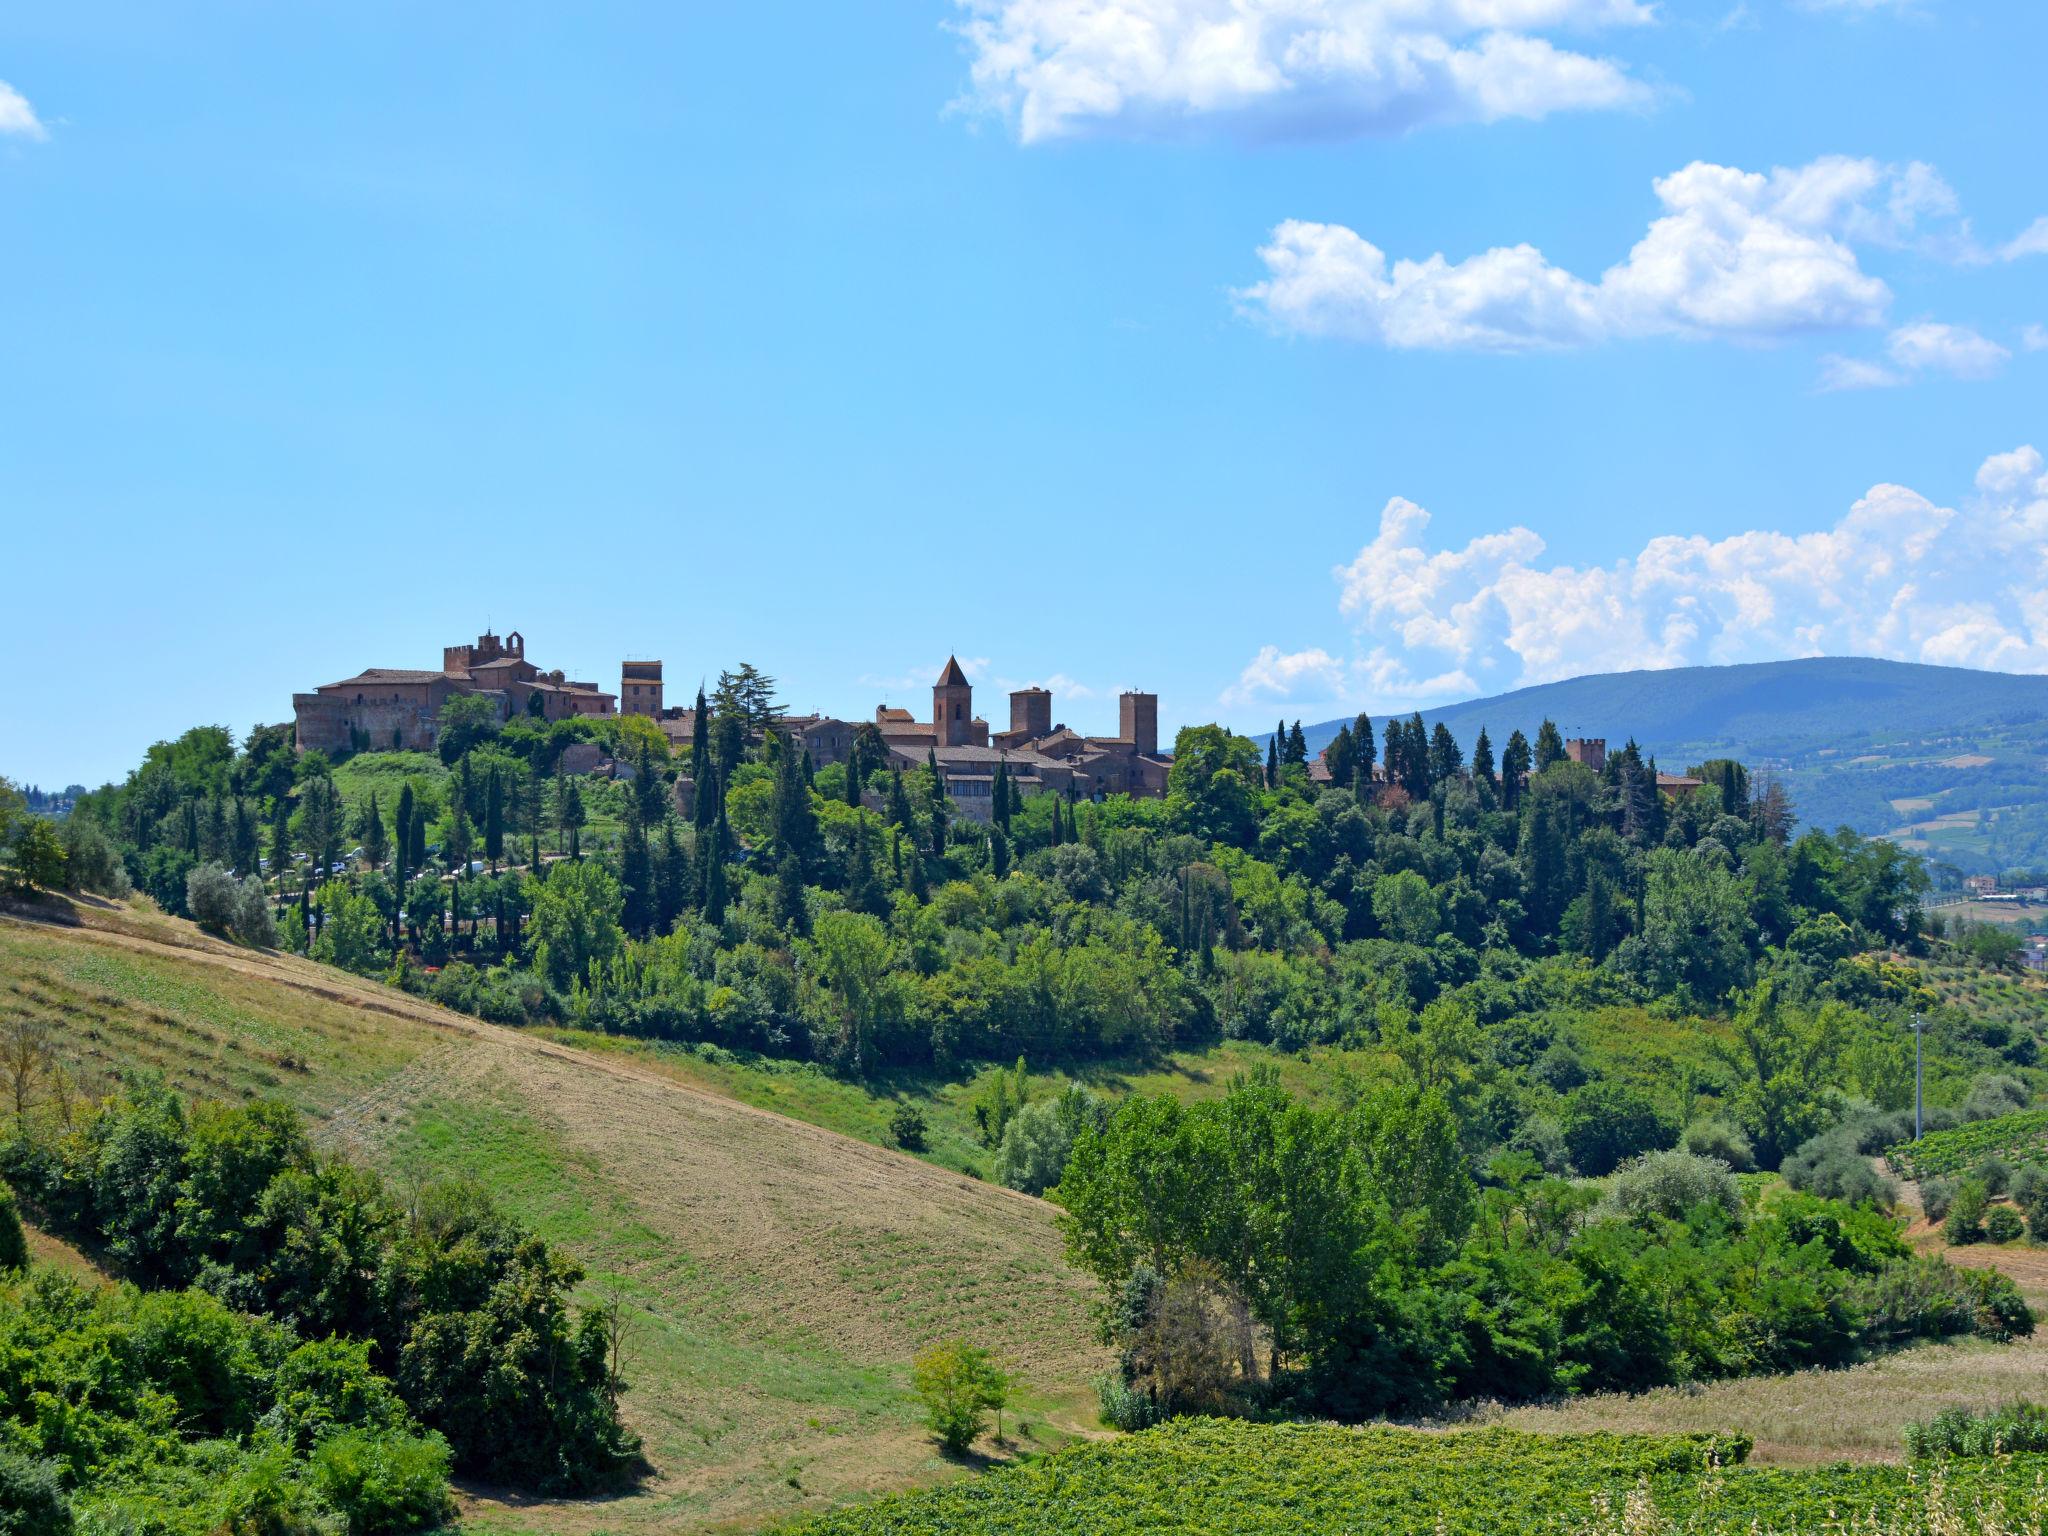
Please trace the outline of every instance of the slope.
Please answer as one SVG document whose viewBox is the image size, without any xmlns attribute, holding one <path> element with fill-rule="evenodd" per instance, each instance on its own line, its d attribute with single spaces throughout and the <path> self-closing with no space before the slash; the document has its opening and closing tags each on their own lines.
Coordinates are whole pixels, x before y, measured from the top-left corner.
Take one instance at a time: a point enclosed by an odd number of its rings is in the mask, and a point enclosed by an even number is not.
<svg viewBox="0 0 2048 1536">
<path fill-rule="evenodd" d="M 1468 751 L 1483 726 L 1498 750 L 1513 729 L 1530 736 L 1548 718 L 1567 736 L 1603 736 L 1616 745 L 1631 736 L 1668 771 L 1724 754 L 1774 772 L 1789 789 L 1804 820 L 1827 829 L 1845 823 L 1867 834 L 1892 834 L 1908 847 L 1952 861 L 1965 872 L 1994 871 L 2048 860 L 2048 679 L 1865 658 L 1832 657 L 1727 666 L 1635 671 L 1587 676 L 1424 711 L 1426 724 L 1444 723 Z M 1334 720 L 1303 728 L 1311 753 L 1321 750 L 1344 722 Z"/>
<path fill-rule="evenodd" d="M 350 1148 L 400 1181 L 463 1172 L 590 1267 L 592 1290 L 618 1289 L 636 1314 L 627 1405 L 659 1474 L 635 1496 L 585 1508 L 478 1503 L 471 1524 L 484 1530 L 677 1529 L 761 1519 L 943 1475 L 904 1391 L 907 1359 L 926 1342 L 960 1333 L 999 1348 L 1029 1387 L 1040 1439 L 1078 1426 L 1094 1359 L 1082 1280 L 1063 1266 L 1049 1208 L 1035 1200 L 700 1090 L 618 1056 L 599 1056 L 477 1022 L 305 961 L 230 948 L 171 921 L 105 908 L 68 927 L 0 919 L 0 1004 L 52 1020 L 66 1061 L 85 1077 L 150 1066 L 191 1094 L 282 1097 L 313 1116 L 321 1140 Z"/>
</svg>

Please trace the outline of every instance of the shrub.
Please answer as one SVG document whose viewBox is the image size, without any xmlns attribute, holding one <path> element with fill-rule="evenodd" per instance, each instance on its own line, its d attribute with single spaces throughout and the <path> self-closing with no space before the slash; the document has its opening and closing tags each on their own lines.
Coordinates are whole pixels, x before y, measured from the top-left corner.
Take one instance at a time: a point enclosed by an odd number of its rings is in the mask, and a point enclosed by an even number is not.
<svg viewBox="0 0 2048 1536">
<path fill-rule="evenodd" d="M 1552 1116 L 1530 1115 L 1517 1128 L 1508 1141 L 1508 1150 L 1525 1153 L 1532 1157 L 1547 1176 L 1568 1176 L 1573 1170 L 1562 1126 Z"/>
<path fill-rule="evenodd" d="M 186 876 L 185 904 L 188 914 L 202 929 L 221 936 L 232 933 L 239 910 L 240 888 L 231 875 L 218 863 L 206 862 L 193 867 Z"/>
<path fill-rule="evenodd" d="M 317 1494 L 347 1519 L 350 1536 L 393 1536 L 434 1527 L 456 1511 L 448 1489 L 449 1446 L 441 1436 L 349 1429 L 332 1433 L 316 1447 L 307 1473 Z"/>
<path fill-rule="evenodd" d="M 1962 1107 L 1964 1119 L 1973 1121 L 2000 1117 L 2026 1108 L 2032 1097 L 2028 1087 L 2019 1079 L 2007 1074 L 1986 1074 L 1974 1080 L 1969 1094 Z"/>
<path fill-rule="evenodd" d="M 892 1138 L 904 1149 L 914 1152 L 923 1151 L 927 1144 L 927 1123 L 923 1112 L 912 1102 L 904 1100 L 897 1103 L 891 1116 L 890 1127 Z"/>
<path fill-rule="evenodd" d="M 1920 1198 L 1923 1209 L 1929 1220 L 1937 1223 L 1945 1220 L 1956 1193 L 1956 1186 L 1953 1180 L 1938 1177 L 1925 1180 L 1920 1184 Z"/>
<path fill-rule="evenodd" d="M 1616 1173 L 1599 1212 L 1636 1221 L 1653 1215 L 1677 1220 L 1699 1205 L 1714 1207 L 1739 1223 L 1743 1213 L 1742 1195 L 1727 1163 L 1676 1149 L 1649 1153 L 1623 1164 Z"/>
<path fill-rule="evenodd" d="M 1981 1240 L 1984 1234 L 1982 1224 L 1988 1204 L 1988 1196 L 1982 1183 L 1974 1179 L 1965 1179 L 1957 1187 L 1943 1224 L 1945 1241 L 1953 1245 L 1963 1245 Z"/>
<path fill-rule="evenodd" d="M 242 881 L 237 891 L 234 929 L 236 936 L 251 945 L 264 948 L 276 948 L 278 941 L 278 931 L 269 900 L 260 879 L 251 874 Z"/>
<path fill-rule="evenodd" d="M 2048 1450 L 2048 1409 L 2022 1400 L 1980 1413 L 1959 1407 L 1946 1408 L 1930 1420 L 1913 1423 L 1905 1431 L 1907 1450 L 1916 1460 L 1938 1457 L 1990 1457 Z"/>
<path fill-rule="evenodd" d="M 1128 1382 L 1119 1374 L 1112 1372 L 1099 1377 L 1096 1382 L 1101 1421 L 1108 1426 L 1128 1433 L 1151 1427 L 1161 1416 L 1151 1398 Z"/>
<path fill-rule="evenodd" d="M 1985 1159 L 1972 1172 L 1971 1177 L 1984 1186 L 1988 1195 L 1995 1197 L 2006 1194 L 2010 1187 L 2012 1173 L 2009 1165 L 2001 1158 L 1994 1155 Z"/>
<path fill-rule="evenodd" d="M 1871 1203 L 1888 1207 L 1897 1199 L 1897 1186 L 1875 1170 L 1867 1156 L 1858 1150 L 1855 1133 L 1846 1126 L 1811 1139 L 1784 1160 L 1780 1172 L 1793 1188 L 1825 1198 L 1841 1200 L 1853 1204 Z"/>
<path fill-rule="evenodd" d="M 75 1529 L 70 1506 L 63 1490 L 58 1462 L 30 1457 L 0 1446 L 0 1532 L 8 1536 L 67 1536 Z"/>
<path fill-rule="evenodd" d="M 0 1271 L 24 1269 L 29 1261 L 25 1236 L 12 1190 L 5 1183 L 0 1183 Z"/>
<path fill-rule="evenodd" d="M 1985 1215 L 1984 1232 L 1988 1241 L 2001 1244 L 2011 1243 L 2020 1240 L 2025 1228 L 2025 1223 L 2020 1213 L 2013 1206 L 2000 1204 L 1992 1207 Z"/>
<path fill-rule="evenodd" d="M 1685 1131 L 1681 1144 L 1685 1151 L 1701 1157 L 1716 1159 L 1737 1172 L 1753 1171 L 1755 1167 L 1753 1147 L 1745 1133 L 1730 1121 L 1716 1118 L 1696 1122 Z"/>
<path fill-rule="evenodd" d="M 1574 1091 L 1566 1097 L 1562 1132 L 1570 1158 L 1581 1174 L 1591 1177 L 1605 1176 L 1630 1157 L 1671 1145 L 1675 1134 L 1648 1096 L 1618 1083 L 1594 1082 Z"/>
</svg>

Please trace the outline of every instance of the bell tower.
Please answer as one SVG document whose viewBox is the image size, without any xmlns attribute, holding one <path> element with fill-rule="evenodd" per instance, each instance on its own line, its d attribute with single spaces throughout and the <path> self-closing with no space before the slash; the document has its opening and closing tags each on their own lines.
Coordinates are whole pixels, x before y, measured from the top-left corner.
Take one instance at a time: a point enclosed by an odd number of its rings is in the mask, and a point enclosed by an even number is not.
<svg viewBox="0 0 2048 1536">
<path fill-rule="evenodd" d="M 950 657 L 933 690 L 933 741 L 936 746 L 952 747 L 968 744 L 973 720 L 972 687 L 955 657 Z"/>
</svg>

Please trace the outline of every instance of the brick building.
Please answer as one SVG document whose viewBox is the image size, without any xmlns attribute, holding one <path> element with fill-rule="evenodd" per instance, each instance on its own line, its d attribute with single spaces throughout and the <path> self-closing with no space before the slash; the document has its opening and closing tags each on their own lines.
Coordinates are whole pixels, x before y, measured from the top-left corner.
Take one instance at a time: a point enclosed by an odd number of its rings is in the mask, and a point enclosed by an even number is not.
<svg viewBox="0 0 2048 1536">
<path fill-rule="evenodd" d="M 1088 737 L 1054 721 L 1051 693 L 1037 686 L 1010 693 L 1010 728 L 992 734 L 988 721 L 974 714 L 972 686 L 955 657 L 950 659 L 934 686 L 931 719 L 918 722 L 906 708 L 882 706 L 873 721 L 888 748 L 892 766 L 911 768 L 935 762 L 950 796 L 968 817 L 986 821 L 992 816 L 995 773 L 1001 763 L 1023 794 L 1052 791 L 1081 799 L 1123 793 L 1139 797 L 1163 797 L 1171 761 L 1159 754 L 1157 695 L 1130 691 L 1120 696 L 1118 736 Z"/>
<path fill-rule="evenodd" d="M 515 630 L 502 638 L 487 631 L 473 643 L 445 647 L 441 670 L 370 668 L 355 676 L 294 695 L 297 746 L 301 751 L 434 750 L 440 710 L 456 694 L 478 694 L 494 702 L 501 722 L 522 714 L 550 720 L 614 714 L 615 697 L 591 682 L 568 680 L 560 669 L 544 673 L 525 658 L 523 636 Z"/>
</svg>

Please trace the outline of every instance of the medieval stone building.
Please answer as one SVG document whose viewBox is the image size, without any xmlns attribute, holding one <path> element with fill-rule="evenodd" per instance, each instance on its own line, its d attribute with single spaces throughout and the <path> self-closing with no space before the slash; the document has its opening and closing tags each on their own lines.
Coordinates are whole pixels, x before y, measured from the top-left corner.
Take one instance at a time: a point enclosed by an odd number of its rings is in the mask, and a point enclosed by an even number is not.
<svg viewBox="0 0 2048 1536">
<path fill-rule="evenodd" d="M 1120 728 L 1117 737 L 1088 737 L 1054 722 L 1051 693 L 1035 686 L 1010 694 L 1010 727 L 996 734 L 974 711 L 972 686 L 955 657 L 950 659 L 933 688 L 932 718 L 918 722 L 906 708 L 878 707 L 874 723 L 889 751 L 891 766 L 910 768 L 935 763 L 950 796 L 972 819 L 988 820 L 993 812 L 993 786 L 999 763 L 1023 794 L 1050 791 L 1081 799 L 1121 793 L 1141 797 L 1163 797 L 1170 761 L 1158 753 L 1157 695 L 1130 691 L 1120 697 Z"/>
<path fill-rule="evenodd" d="M 568 680 L 560 670 L 543 672 L 525 659 L 523 636 L 515 630 L 502 638 L 486 632 L 473 643 L 445 647 L 441 670 L 374 668 L 294 697 L 298 748 L 302 751 L 433 750 L 437 742 L 439 713 L 446 700 L 458 694 L 478 694 L 493 701 L 501 722 L 523 715 L 549 720 L 614 714 L 615 697 L 590 682 Z"/>
</svg>

